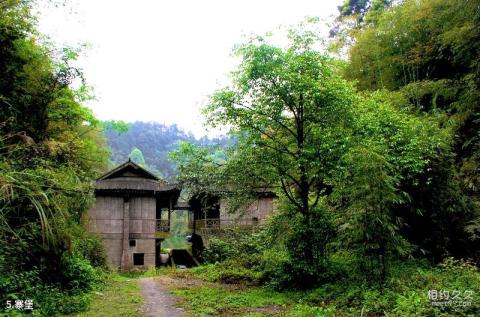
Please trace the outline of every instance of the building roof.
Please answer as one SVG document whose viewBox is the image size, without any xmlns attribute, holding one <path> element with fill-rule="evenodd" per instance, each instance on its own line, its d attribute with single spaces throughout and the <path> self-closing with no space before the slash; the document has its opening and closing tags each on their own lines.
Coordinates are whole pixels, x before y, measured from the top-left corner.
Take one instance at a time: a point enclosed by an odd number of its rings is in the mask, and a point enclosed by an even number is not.
<svg viewBox="0 0 480 317">
<path fill-rule="evenodd" d="M 176 189 L 175 185 L 167 184 L 154 180 L 138 178 L 130 177 L 119 177 L 119 178 L 100 180 L 96 180 L 96 189 L 99 190 L 136 190 L 159 191 L 168 191 Z"/>
<path fill-rule="evenodd" d="M 130 160 L 125 163 L 120 165 L 97 179 L 96 184 L 96 191 L 107 191 L 122 192 L 126 191 L 141 192 L 153 192 L 153 194 L 161 192 L 178 192 L 177 196 L 180 191 L 174 184 L 169 184 L 144 168 Z"/>
<path fill-rule="evenodd" d="M 98 180 L 104 180 L 123 176 L 132 177 L 138 177 L 155 180 L 159 181 L 160 179 L 155 175 L 146 169 L 139 165 L 129 159 L 128 161 L 118 166 L 97 179 Z"/>
</svg>

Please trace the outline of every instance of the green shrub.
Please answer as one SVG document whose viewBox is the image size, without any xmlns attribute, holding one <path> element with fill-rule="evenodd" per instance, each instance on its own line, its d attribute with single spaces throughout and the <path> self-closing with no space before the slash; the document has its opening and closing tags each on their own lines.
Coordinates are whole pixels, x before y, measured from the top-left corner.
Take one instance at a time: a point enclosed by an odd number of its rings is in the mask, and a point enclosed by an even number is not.
<svg viewBox="0 0 480 317">
<path fill-rule="evenodd" d="M 330 282 L 310 291 L 303 296 L 303 302 L 316 306 L 323 306 L 327 305 L 335 307 L 347 316 L 359 316 L 363 310 L 363 315 L 372 316 L 386 315 L 399 317 L 428 316 L 478 316 L 480 312 L 480 305 L 478 305 L 478 295 L 480 291 L 480 274 L 477 268 L 466 262 L 447 259 L 442 265 L 432 266 L 423 261 L 406 261 L 393 263 L 389 277 L 383 285 L 370 284 L 367 280 L 354 275 L 350 276 L 344 276 L 340 279 Z M 446 290 L 450 292 L 457 290 L 462 291 L 469 290 L 473 291 L 473 299 L 471 305 L 464 307 L 456 306 L 435 307 L 428 298 L 428 290 Z M 352 274 L 360 274 L 362 273 L 353 271 Z"/>
<path fill-rule="evenodd" d="M 332 317 L 336 316 L 335 313 L 335 309 L 332 307 L 325 308 L 319 307 L 313 307 L 308 305 L 298 304 L 294 306 L 293 306 L 291 310 L 286 315 L 286 317 Z"/>
<path fill-rule="evenodd" d="M 96 236 L 91 233 L 87 232 L 81 227 L 77 227 L 74 234 L 73 239 L 73 250 L 75 255 L 84 259 L 88 260 L 91 265 L 95 267 L 107 268 L 106 256 L 106 252 L 100 238 Z"/>
<path fill-rule="evenodd" d="M 70 264 L 69 275 L 76 287 L 69 291 L 63 289 L 59 287 L 45 285 L 41 280 L 37 271 L 31 271 L 8 275 L 4 274 L 0 275 L 0 299 L 4 304 L 8 300 L 13 301 L 16 299 L 24 300 L 29 299 L 33 300 L 34 308 L 34 315 L 43 316 L 56 316 L 59 314 L 68 314 L 78 312 L 86 309 L 90 301 L 90 294 L 79 287 L 87 287 L 86 282 L 78 282 L 81 276 L 89 278 L 87 274 L 78 274 L 84 269 L 78 269 L 84 264 Z M 16 311 L 8 310 L 3 312 L 10 317 Z M 4 316 L 1 314 L 4 307 L 0 307 L 0 316 Z M 87 286 L 92 287 L 93 283 Z M 75 260 L 71 262 L 79 262 Z"/>
<path fill-rule="evenodd" d="M 211 282 L 219 282 L 229 284 L 239 284 L 256 285 L 260 284 L 263 279 L 263 273 L 255 270 L 246 268 L 239 264 L 233 261 L 222 262 L 224 263 L 209 264 L 205 265 L 192 269 L 192 271 L 195 275 Z"/>
<path fill-rule="evenodd" d="M 3 305 L 8 300 L 12 300 L 24 298 L 27 298 L 36 292 L 38 285 L 41 285 L 41 281 L 39 277 L 39 271 L 26 271 L 24 272 L 8 274 L 0 274 L 0 300 Z"/>
<path fill-rule="evenodd" d="M 38 288 L 38 292 L 34 296 L 34 303 L 35 311 L 40 313 L 41 316 L 56 316 L 59 314 L 70 314 L 86 310 L 91 300 L 91 295 L 88 293 L 83 293 L 71 294 L 62 291 L 57 288 L 47 287 Z"/>
<path fill-rule="evenodd" d="M 230 228 L 225 230 L 220 236 L 210 238 L 208 245 L 203 251 L 202 256 L 204 262 L 209 263 L 221 262 L 230 259 L 239 259 L 256 254 L 260 254 L 264 251 L 269 249 L 270 245 L 266 242 L 269 240 L 267 236 L 267 230 L 263 228 L 256 232 L 239 228 Z"/>
<path fill-rule="evenodd" d="M 62 269 L 60 274 L 62 274 L 65 284 L 63 285 L 66 289 L 74 292 L 83 291 L 90 291 L 93 285 L 98 279 L 97 273 L 87 260 L 82 259 L 77 257 L 70 257 L 64 256 L 62 263 Z"/>
<path fill-rule="evenodd" d="M 249 284 L 253 285 L 255 284 L 259 284 L 262 279 L 262 272 L 255 271 L 239 266 L 227 266 L 220 269 L 218 273 L 218 277 L 216 281 L 225 283 L 230 284 L 238 283 L 243 284 Z"/>
<path fill-rule="evenodd" d="M 206 263 L 211 263 L 222 262 L 228 258 L 233 256 L 234 252 L 232 246 L 227 242 L 218 238 L 211 238 L 208 245 L 202 253 L 202 257 Z"/>
</svg>

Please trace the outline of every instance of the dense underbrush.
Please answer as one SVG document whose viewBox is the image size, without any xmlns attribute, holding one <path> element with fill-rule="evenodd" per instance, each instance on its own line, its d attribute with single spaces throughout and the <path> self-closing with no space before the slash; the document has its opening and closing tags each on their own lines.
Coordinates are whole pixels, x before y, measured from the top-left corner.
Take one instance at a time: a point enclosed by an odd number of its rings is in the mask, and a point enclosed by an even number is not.
<svg viewBox="0 0 480 317">
<path fill-rule="evenodd" d="M 72 244 L 72 250 L 54 250 L 46 246 L 33 254 L 22 247 L 27 246 L 21 241 L 11 242 L 7 247 L 1 241 L 0 256 L 0 301 L 3 305 L 0 309 L 0 315 L 14 316 L 28 313 L 34 316 L 56 316 L 60 314 L 70 314 L 87 309 L 90 302 L 92 291 L 104 281 L 106 272 L 104 252 L 98 239 L 83 232 L 77 227 Z M 28 309 L 25 301 L 31 301 L 33 309 Z M 30 256 L 37 257 L 29 260 Z"/>
<path fill-rule="evenodd" d="M 362 270 L 362 261 L 353 254 L 347 251 L 332 252 L 328 259 L 326 270 L 314 288 L 302 288 L 302 277 L 291 270 L 296 266 L 286 251 L 278 247 L 268 246 L 259 240 L 265 233 L 260 232 L 241 236 L 232 232 L 219 238 L 212 238 L 204 253 L 205 265 L 192 269 L 193 275 L 208 281 L 232 284 L 257 285 L 270 289 L 295 295 L 289 295 L 295 304 L 302 305 L 302 309 L 306 315 L 327 311 L 338 316 L 377 316 L 381 315 L 398 316 L 478 316 L 480 312 L 478 297 L 480 293 L 480 272 L 476 266 L 466 261 L 447 258 L 440 264 L 434 265 L 425 259 L 399 259 L 390 261 L 386 278 L 381 281 L 374 280 Z"/>
</svg>

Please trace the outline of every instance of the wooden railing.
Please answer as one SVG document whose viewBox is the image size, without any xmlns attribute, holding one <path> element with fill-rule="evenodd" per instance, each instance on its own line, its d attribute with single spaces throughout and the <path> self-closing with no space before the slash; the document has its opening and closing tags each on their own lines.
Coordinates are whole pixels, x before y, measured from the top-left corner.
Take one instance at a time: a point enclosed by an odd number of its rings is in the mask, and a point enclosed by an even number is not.
<svg viewBox="0 0 480 317">
<path fill-rule="evenodd" d="M 230 227 L 246 227 L 255 226 L 259 224 L 258 220 L 254 219 L 224 219 L 214 218 L 208 219 L 200 219 L 189 222 L 189 229 L 193 229 L 195 225 L 195 229 L 220 229 Z"/>
<path fill-rule="evenodd" d="M 159 232 L 169 232 L 170 230 L 170 225 L 169 220 L 165 220 L 157 219 L 156 222 L 156 231 Z"/>
</svg>

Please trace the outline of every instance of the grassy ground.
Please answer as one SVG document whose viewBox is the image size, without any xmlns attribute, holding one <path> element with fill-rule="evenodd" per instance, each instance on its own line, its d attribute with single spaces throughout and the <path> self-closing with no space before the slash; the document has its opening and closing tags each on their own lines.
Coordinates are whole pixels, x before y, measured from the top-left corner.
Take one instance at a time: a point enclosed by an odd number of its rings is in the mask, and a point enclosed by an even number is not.
<svg viewBox="0 0 480 317">
<path fill-rule="evenodd" d="M 136 279 L 129 276 L 123 276 L 116 273 L 111 273 L 106 280 L 104 285 L 97 291 L 93 294 L 93 298 L 88 310 L 84 312 L 74 315 L 69 315 L 67 316 L 84 317 L 97 317 L 101 316 L 116 317 L 132 317 L 141 316 L 140 311 L 140 306 L 143 300 L 139 289 L 138 282 Z"/>
<path fill-rule="evenodd" d="M 211 281 L 218 275 L 218 266 L 205 266 L 188 270 L 164 271 L 161 280 L 179 300 L 178 304 L 191 316 L 267 316 L 346 317 L 361 316 L 376 317 L 381 316 L 404 317 L 429 316 L 434 317 L 464 316 L 469 317 L 480 316 L 479 300 L 480 288 L 480 271 L 468 265 L 451 263 L 447 265 L 433 268 L 415 262 L 410 264 L 403 263 L 392 268 L 391 276 L 382 287 L 352 280 L 339 280 L 334 283 L 327 283 L 316 289 L 305 291 L 278 292 L 257 286 L 236 284 L 225 284 Z M 451 301 L 456 291 L 458 300 L 467 304 L 458 306 L 451 302 L 442 307 L 434 306 L 427 296 L 430 289 L 450 295 Z M 466 300 L 468 291 L 470 299 Z"/>
<path fill-rule="evenodd" d="M 241 288 L 230 287 L 218 284 L 201 285 L 195 288 L 179 288 L 172 291 L 180 300 L 179 304 L 185 308 L 188 313 L 192 316 L 218 315 L 223 316 L 299 316 L 332 316 L 327 310 L 317 307 L 299 304 L 297 299 L 291 297 L 285 293 L 278 293 L 255 287 Z"/>
<path fill-rule="evenodd" d="M 319 308 L 301 304 L 301 299 L 299 293 L 281 293 L 258 287 L 235 284 L 231 285 L 209 282 L 199 278 L 198 274 L 189 270 L 178 270 L 164 269 L 125 274 L 111 273 L 103 287 L 94 293 L 93 300 L 87 311 L 74 315 L 67 315 L 71 317 L 96 317 L 100 316 L 119 317 L 137 317 L 141 316 L 140 308 L 143 300 L 141 296 L 138 284 L 138 278 L 145 277 L 154 277 L 167 288 L 178 301 L 177 305 L 184 308 L 187 316 L 248 316 L 252 317 L 267 316 L 282 316 L 291 317 L 310 316 L 314 317 L 321 316 L 333 316 L 327 311 Z"/>
<path fill-rule="evenodd" d="M 278 292 L 257 286 L 244 284 L 225 284 L 214 280 L 218 274 L 218 267 L 209 265 L 187 270 L 170 269 L 166 268 L 122 275 L 112 273 L 105 286 L 95 294 L 93 301 L 88 311 L 74 316 L 141 316 L 140 308 L 142 301 L 138 284 L 138 277 L 153 277 L 175 297 L 178 306 L 183 307 L 187 316 L 250 316 L 321 317 L 386 316 L 405 317 L 428 316 L 437 317 L 458 316 L 479 317 L 480 272 L 468 265 L 451 264 L 434 268 L 416 263 L 410 265 L 404 264 L 392 268 L 392 276 L 383 288 L 376 288 L 353 280 L 343 281 L 339 280 L 334 283 L 323 285 L 316 289 L 305 291 Z M 427 296 L 427 291 L 432 290 L 449 290 L 452 294 L 456 290 L 463 292 L 471 290 L 471 302 L 468 307 L 433 307 Z"/>
<path fill-rule="evenodd" d="M 184 308 L 188 316 L 274 316 L 298 317 L 303 316 L 307 317 L 328 316 L 333 316 L 332 312 L 327 309 L 302 304 L 301 293 L 295 292 L 287 292 L 281 293 L 259 287 L 235 284 L 230 285 L 209 282 L 198 278 L 196 274 L 190 270 L 178 271 L 162 271 L 163 275 L 158 278 L 159 282 L 166 286 L 170 291 L 178 300 L 178 305 Z"/>
</svg>

